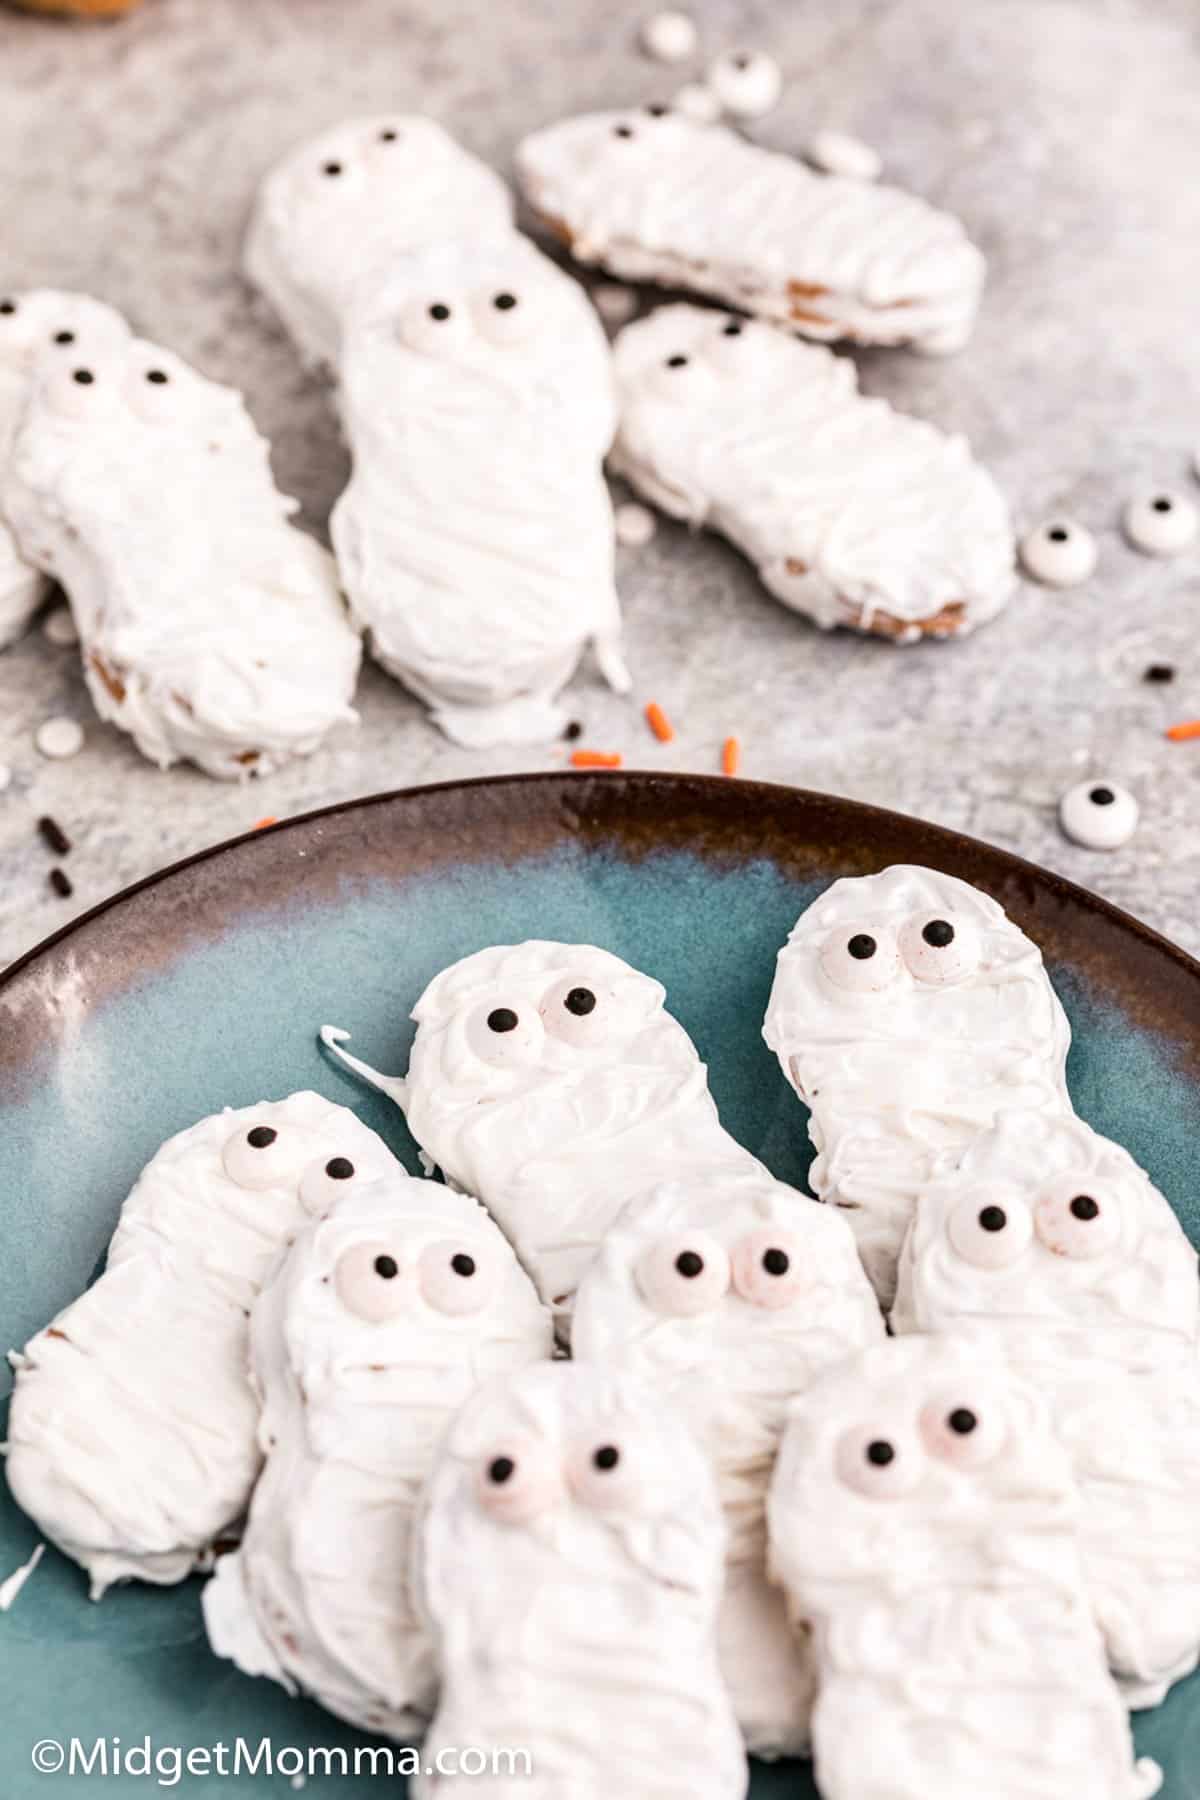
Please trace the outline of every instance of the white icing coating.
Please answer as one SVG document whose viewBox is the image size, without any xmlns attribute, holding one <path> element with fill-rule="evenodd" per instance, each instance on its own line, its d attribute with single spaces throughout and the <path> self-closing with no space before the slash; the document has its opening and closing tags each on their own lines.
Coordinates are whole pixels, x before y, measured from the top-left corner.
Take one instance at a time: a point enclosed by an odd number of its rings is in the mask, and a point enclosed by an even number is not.
<svg viewBox="0 0 1200 1800">
<path fill-rule="evenodd" d="M 677 10 L 666 10 L 650 16 L 642 26 L 641 41 L 647 54 L 657 61 L 668 63 L 684 61 L 696 53 L 698 34 L 695 22 L 687 13 Z"/>
<path fill-rule="evenodd" d="M 1059 804 L 1059 820 L 1065 835 L 1086 848 L 1109 850 L 1117 849 L 1127 843 L 1137 829 L 1140 813 L 1138 802 L 1130 791 L 1119 784 L 1103 778 L 1092 778 L 1074 785 L 1064 793 Z"/>
<path fill-rule="evenodd" d="M 1113 1667 L 1130 1686 L 1132 1704 L 1156 1704 L 1172 1681 L 1192 1671 L 1200 1651 L 1200 1549 L 1194 1529 L 1195 1497 L 1200 1479 L 1200 1388 L 1195 1367 L 1200 1318 L 1197 1258 L 1167 1200 L 1125 1151 L 1076 1118 L 1012 1113 L 970 1145 L 957 1171 L 931 1184 L 921 1196 L 902 1257 L 893 1325 L 898 1331 L 970 1331 L 996 1345 L 1046 1398 L 1082 1493 L 1081 1538 L 1086 1574 Z"/>
<path fill-rule="evenodd" d="M 1055 517 L 1037 526 L 1022 538 L 1019 548 L 1021 562 L 1027 574 L 1043 584 L 1059 588 L 1076 586 L 1090 579 L 1097 565 L 1098 553 L 1096 542 L 1090 531 L 1075 520 Z"/>
<path fill-rule="evenodd" d="M 617 542 L 627 548 L 643 548 L 654 538 L 657 528 L 657 522 L 653 513 L 647 508 L 636 502 L 624 502 L 615 509 L 615 525 Z"/>
<path fill-rule="evenodd" d="M 667 1181 L 631 1201 L 611 1228 L 579 1285 L 572 1314 L 572 1354 L 578 1359 L 629 1372 L 663 1401 L 678 1409 L 711 1458 L 729 1531 L 726 1584 L 717 1634 L 723 1672 L 750 1751 L 761 1756 L 796 1754 L 807 1747 L 814 1675 L 805 1640 L 793 1636 L 779 1591 L 767 1579 L 765 1565 L 765 1494 L 789 1403 L 822 1368 L 883 1336 L 883 1320 L 844 1220 L 758 1170 Z"/>
<path fill-rule="evenodd" d="M 9 1420 L 7 1479 L 12 1495 L 51 1540 L 89 1572 L 94 1597 L 122 1578 L 173 1584 L 206 1560 L 218 1536 L 236 1523 L 245 1508 L 260 1463 L 255 1438 L 258 1408 L 247 1377 L 248 1311 L 279 1249 L 321 1203 L 320 1174 L 329 1158 L 346 1156 L 360 1174 L 381 1174 L 397 1166 L 386 1145 L 351 1112 L 307 1091 L 282 1100 L 214 1115 L 168 1140 L 149 1163 L 123 1206 L 104 1274 L 27 1345 L 18 1367 Z M 249 1132 L 275 1132 L 273 1143 L 254 1148 Z"/>
<path fill-rule="evenodd" d="M 57 647 L 72 647 L 79 643 L 79 633 L 68 607 L 60 606 L 53 609 L 48 615 L 43 625 L 43 634 L 47 641 Z"/>
<path fill-rule="evenodd" d="M 748 1780 L 740 1736 L 720 1677 L 714 1635 L 721 1590 L 724 1536 L 718 1501 L 704 1456 L 680 1419 L 626 1376 L 592 1365 L 558 1362 L 489 1385 L 467 1404 L 452 1427 L 431 1479 L 419 1534 L 419 1586 L 441 1662 L 444 1689 L 423 1762 L 433 1764 L 442 1748 L 472 1743 L 527 1748 L 533 1770 L 511 1776 L 416 1778 L 413 1800 L 575 1800 L 631 1792 L 631 1770 L 638 1800 L 742 1800 Z"/>
<path fill-rule="evenodd" d="M 874 147 L 848 133 L 826 129 L 815 134 L 809 145 L 807 153 L 809 159 L 827 173 L 867 181 L 877 180 L 882 172 L 882 159 Z"/>
<path fill-rule="evenodd" d="M 993 899 L 955 877 L 899 864 L 873 876 L 839 879 L 801 916 L 780 956 L 763 1035 L 810 1113 L 809 1129 L 817 1154 L 809 1179 L 818 1197 L 846 1209 L 866 1268 L 885 1307 L 894 1297 L 896 1262 L 918 1195 L 936 1174 L 954 1166 L 971 1141 L 1005 1110 L 1019 1107 L 1070 1115 L 1064 1075 L 1070 1030 L 1035 944 L 1011 922 Z M 925 942 L 925 928 L 936 923 L 952 925 L 955 938 L 941 947 Z M 864 986 L 864 970 L 880 970 L 874 987 Z"/>
<path fill-rule="evenodd" d="M 1006 504 L 990 475 L 973 461 L 967 443 L 859 393 L 855 365 L 820 346 L 803 343 L 765 324 L 684 304 L 663 307 L 624 328 L 613 346 L 622 412 L 611 467 L 672 516 L 723 532 L 749 557 L 771 593 L 824 628 L 850 624 L 906 644 L 927 635 L 961 635 L 996 616 L 1012 593 L 1014 547 Z"/>
<path fill-rule="evenodd" d="M 712 295 L 825 340 L 848 337 L 867 343 L 909 343 L 937 353 L 959 348 L 970 335 L 984 280 L 985 262 L 957 220 L 894 188 L 816 173 L 793 159 L 751 144 L 724 126 L 704 124 L 677 111 L 632 110 L 571 118 L 525 138 L 517 152 L 517 175 L 530 205 L 583 263 L 601 263 L 618 275 Z"/>
<path fill-rule="evenodd" d="M 460 147 L 432 118 L 399 114 L 350 119 L 293 149 L 266 176 L 258 192 L 244 250 L 243 266 L 250 282 L 264 294 L 309 364 L 337 362 L 345 314 L 358 287 L 373 285 L 397 258 L 431 244 L 460 237 L 474 241 L 508 235 L 512 224 L 512 196 L 500 176 Z"/>
<path fill-rule="evenodd" d="M 107 305 L 84 295 L 53 290 L 33 290 L 0 298 L 0 482 L 7 464 L 27 398 L 32 368 L 42 354 L 65 360 L 83 351 L 101 351 L 128 338 L 130 330 L 121 316 Z M 50 589 L 46 577 L 23 557 L 15 539 L 0 512 L 0 650 L 20 637 Z"/>
<path fill-rule="evenodd" d="M 638 306 L 638 298 L 635 292 L 628 287 L 618 283 L 600 282 L 589 290 L 589 296 L 598 313 L 606 325 L 615 327 L 628 322 L 636 313 Z"/>
<path fill-rule="evenodd" d="M 709 86 L 698 83 L 688 83 L 678 90 L 672 101 L 673 109 L 695 122 L 707 124 L 715 123 L 720 119 L 722 110 L 721 103 Z"/>
<path fill-rule="evenodd" d="M 615 586 L 612 508 L 601 465 L 615 426 L 611 361 L 604 332 L 584 292 L 525 239 L 512 234 L 504 245 L 448 244 L 396 264 L 345 326 L 341 399 L 355 472 L 332 517 L 332 536 L 347 593 L 380 663 L 434 708 L 434 717 L 451 735 L 472 743 L 538 741 L 559 736 L 566 720 L 555 699 L 590 642 L 614 688 L 630 683 L 620 653 L 620 615 Z"/>
<path fill-rule="evenodd" d="M 184 757 L 214 776 L 233 779 L 266 773 L 317 748 L 334 725 L 355 719 L 351 705 L 362 650 L 340 596 L 331 557 L 286 521 L 294 507 L 273 484 L 268 451 L 236 391 L 207 380 L 176 355 L 153 344 L 131 340 L 64 363 L 43 356 L 10 462 L 5 505 L 26 554 L 67 588 L 81 637 L 85 676 L 99 715 L 130 733 L 144 755 L 163 768 Z"/>
<path fill-rule="evenodd" d="M 1157 556 L 1173 556 L 1192 546 L 1200 529 L 1200 511 L 1189 497 L 1177 491 L 1163 489 L 1137 496 L 1128 503 L 1123 516 L 1124 529 L 1130 542 L 1144 553 Z"/>
<path fill-rule="evenodd" d="M 34 737 L 35 745 L 41 754 L 51 760 L 64 760 L 72 758 L 80 752 L 84 743 L 84 731 L 78 721 L 64 716 L 56 716 L 42 722 L 35 731 Z"/>
<path fill-rule="evenodd" d="M 739 50 L 723 53 L 715 58 L 707 72 L 707 84 L 723 110 L 736 119 L 753 119 L 763 116 L 777 105 L 782 91 L 782 74 L 774 58 L 765 53 Z"/>
<path fill-rule="evenodd" d="M 928 1795 L 977 1795 L 982 1800 L 1075 1800 L 1082 1779 L 1094 1800 L 1140 1800 L 1156 1791 L 1162 1774 L 1148 1759 L 1135 1764 L 1126 1710 L 1105 1667 L 1102 1643 L 1088 1607 L 1076 1535 L 1079 1506 L 1067 1460 L 1055 1441 L 1041 1397 L 981 1345 L 948 1337 L 886 1341 L 819 1377 L 793 1408 L 768 1500 L 771 1560 L 795 1614 L 813 1628 L 820 1680 L 813 1725 L 818 1780 L 824 1800 L 927 1800 Z"/>
<path fill-rule="evenodd" d="M 412 1532 L 419 1496 L 441 1436 L 458 1408 L 482 1381 L 552 1354 L 552 1322 L 500 1232 L 474 1199 L 399 1171 L 360 1185 L 302 1231 L 271 1277 L 254 1308 L 250 1331 L 251 1374 L 263 1407 L 258 1438 L 265 1460 L 239 1551 L 221 1559 L 203 1598 L 212 1647 L 251 1674 L 267 1674 L 320 1700 L 330 1711 L 366 1729 L 402 1738 L 420 1730 L 432 1710 L 436 1681 L 432 1645 L 415 1612 L 409 1577 Z"/>
</svg>

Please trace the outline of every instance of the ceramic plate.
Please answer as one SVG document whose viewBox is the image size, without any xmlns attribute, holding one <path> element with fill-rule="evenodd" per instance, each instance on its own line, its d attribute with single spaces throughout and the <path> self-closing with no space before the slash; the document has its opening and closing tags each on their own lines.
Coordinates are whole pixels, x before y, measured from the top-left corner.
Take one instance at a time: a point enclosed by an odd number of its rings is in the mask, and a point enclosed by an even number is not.
<svg viewBox="0 0 1200 1800">
<path fill-rule="evenodd" d="M 751 783 L 651 775 L 552 776 L 455 785 L 365 800 L 293 821 L 198 856 L 99 908 L 0 976 L 0 1337 L 19 1346 L 93 1276 L 133 1177 L 165 1138 L 205 1114 L 309 1086 L 356 1107 L 416 1171 L 415 1151 L 394 1109 L 331 1066 L 315 1043 L 322 1021 L 350 1028 L 355 1052 L 387 1071 L 406 1067 L 412 1003 L 437 969 L 480 946 L 536 936 L 599 943 L 659 978 L 706 1061 L 725 1124 L 781 1178 L 802 1183 L 809 1159 L 803 1114 L 758 1035 L 778 950 L 798 912 L 832 879 L 904 861 L 931 864 L 989 890 L 1042 946 L 1076 1032 L 1069 1077 L 1078 1111 L 1147 1166 L 1196 1240 L 1200 1234 L 1195 1148 L 1200 1141 L 1200 966 L 1100 900 L 1002 853 L 933 827 L 843 801 Z M 0 1737 L 0 1794 L 11 1800 L 81 1793 L 79 1777 L 34 1773 L 29 1758 L 38 1740 L 106 1742 L 110 1766 L 147 1738 L 168 1779 L 174 1750 L 271 1743 L 282 1770 L 184 1776 L 177 1789 L 237 1800 L 295 1793 L 291 1774 L 314 1745 L 353 1753 L 369 1741 L 266 1681 L 249 1681 L 205 1649 L 196 1581 L 173 1590 L 128 1587 L 91 1606 L 79 1570 L 51 1551 L 0 1625 L 0 1682 L 7 1728 Z M 1200 1677 L 1137 1722 L 1138 1747 L 1166 1767 L 1165 1800 L 1200 1797 Z M 34 1530 L 0 1491 L 0 1576 L 24 1562 L 38 1541 Z M 806 1769 L 755 1768 L 753 1800 L 813 1795 Z M 370 1778 L 321 1774 L 318 1761 L 308 1787 L 321 1800 L 365 1792 Z M 134 1758 L 133 1773 L 109 1776 L 102 1791 L 114 1800 L 160 1791 Z"/>
</svg>

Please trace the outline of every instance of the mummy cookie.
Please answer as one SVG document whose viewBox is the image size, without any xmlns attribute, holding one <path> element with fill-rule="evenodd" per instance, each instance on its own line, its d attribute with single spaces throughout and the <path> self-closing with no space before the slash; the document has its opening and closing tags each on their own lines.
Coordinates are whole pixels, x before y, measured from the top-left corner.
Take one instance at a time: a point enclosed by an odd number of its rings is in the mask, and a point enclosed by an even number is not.
<svg viewBox="0 0 1200 1800">
<path fill-rule="evenodd" d="M 1064 1074 L 1070 1031 L 1037 949 L 990 897 L 952 876 L 900 864 L 873 876 L 838 880 L 801 916 L 780 956 L 763 1035 L 798 1095 L 811 1109 L 809 1132 L 817 1153 L 809 1178 L 817 1196 L 846 1210 L 867 1271 L 886 1309 L 894 1297 L 897 1259 L 918 1196 L 937 1173 L 954 1166 L 976 1135 L 989 1127 L 1001 1111 L 1016 1108 L 1070 1114 Z"/>
<path fill-rule="evenodd" d="M 473 745 L 555 739 L 567 721 L 555 698 L 590 644 L 609 683 L 622 690 L 630 683 L 620 653 L 620 616 L 615 587 L 612 507 L 600 465 L 614 425 L 611 361 L 602 328 L 582 289 L 515 233 L 504 246 L 449 245 L 399 264 L 347 325 L 341 369 L 341 403 L 354 459 L 354 476 L 333 513 L 332 536 L 345 587 L 378 661 L 433 708 L 435 721 L 455 740 Z"/>
<path fill-rule="evenodd" d="M 723 1130 L 708 1088 L 706 1071 L 685 1031 L 665 1009 L 663 986 L 601 948 L 536 941 L 478 951 L 437 975 L 413 1009 L 417 1030 L 406 1080 L 384 1079 L 337 1047 L 347 1034 L 325 1027 L 322 1040 L 350 1067 L 385 1090 L 402 1106 L 416 1141 L 450 1181 L 479 1197 L 509 1238 L 545 1301 L 564 1309 L 595 1251 L 627 1200 L 665 1178 L 765 1175 L 761 1165 Z"/>
<path fill-rule="evenodd" d="M 430 244 L 459 238 L 473 242 L 507 236 L 512 226 L 513 199 L 505 183 L 488 167 L 464 150 L 434 120 L 408 114 L 351 119 L 293 149 L 265 178 L 258 192 L 244 250 L 244 268 L 250 283 L 264 295 L 309 364 L 336 364 L 345 314 L 357 286 L 384 273 L 397 258 Z"/>
<path fill-rule="evenodd" d="M 572 118 L 532 134 L 517 149 L 517 173 L 526 199 L 545 225 L 584 263 L 601 264 L 623 279 L 650 281 L 715 297 L 823 340 L 847 338 L 863 343 L 906 344 L 939 353 L 959 349 L 971 333 L 985 277 L 984 259 L 956 219 L 894 188 L 815 172 L 794 159 L 762 148 L 723 126 L 701 123 L 673 109 L 655 107 Z"/>
<path fill-rule="evenodd" d="M 436 1681 L 432 1644 L 415 1612 L 409 1578 L 411 1536 L 418 1498 L 440 1437 L 458 1408 L 482 1380 L 551 1355 L 551 1320 L 501 1234 L 474 1199 L 397 1171 L 359 1186 L 304 1229 L 274 1272 L 254 1308 L 250 1332 L 250 1370 L 263 1406 L 258 1439 L 266 1461 L 239 1551 L 221 1558 L 203 1597 L 211 1646 L 250 1674 L 264 1674 L 315 1697 L 332 1712 L 368 1730 L 403 1738 L 421 1729 L 432 1710 Z"/>
<path fill-rule="evenodd" d="M 433 1473 L 419 1533 L 419 1588 L 442 1668 L 443 1692 L 422 1761 L 434 1768 L 443 1749 L 471 1742 L 527 1748 L 531 1768 L 514 1774 L 417 1776 L 413 1800 L 580 1800 L 636 1789 L 640 1800 L 741 1800 L 748 1786 L 744 1751 L 719 1672 L 713 1638 L 724 1562 L 721 1513 L 705 1458 L 682 1423 L 626 1377 L 595 1366 L 559 1362 L 526 1371 L 483 1388 L 455 1420 Z"/>
<path fill-rule="evenodd" d="M 84 355 L 43 360 L 13 449 L 4 504 L 25 555 L 66 587 L 80 632 L 87 683 L 100 715 L 131 734 L 142 754 L 163 768 L 183 758 L 222 779 L 264 775 L 317 748 L 335 724 L 355 719 L 351 705 L 360 661 L 360 642 L 345 613 L 331 558 L 286 521 L 294 506 L 274 487 L 267 443 L 259 436 L 237 392 L 209 381 L 175 355 L 153 344 L 132 340 Z"/>
<path fill-rule="evenodd" d="M 129 337 L 129 328 L 117 312 L 85 295 L 47 290 L 36 290 L 0 297 L 0 474 L 8 461 L 27 398 L 33 366 L 43 356 L 64 361 L 120 344 Z M 0 514 L 0 650 L 19 638 L 50 589 L 46 577 L 23 557 L 15 539 Z"/>
<path fill-rule="evenodd" d="M 1157 1704 L 1170 1684 L 1195 1668 L 1200 1650 L 1200 1549 L 1194 1531 L 1195 1496 L 1200 1484 L 1200 1383 L 1195 1362 L 1200 1319 L 1197 1257 L 1167 1201 L 1125 1151 L 1076 1118 L 1012 1113 L 970 1145 L 958 1170 L 922 1193 L 902 1257 L 894 1324 L 899 1331 L 973 1331 L 993 1341 L 1046 1397 L 1058 1433 L 1071 1458 L 1082 1496 L 1081 1541 L 1089 1587 L 1111 1661 L 1136 1706 Z"/>
<path fill-rule="evenodd" d="M 366 1175 L 398 1167 L 383 1142 L 349 1111 L 308 1091 L 207 1118 L 169 1140 L 150 1161 L 125 1203 L 101 1278 L 12 1359 L 17 1373 L 8 1426 L 7 1482 L 14 1497 L 46 1536 L 86 1569 L 97 1599 L 111 1583 L 132 1577 L 164 1585 L 177 1582 L 208 1559 L 215 1540 L 240 1519 L 259 1468 L 256 1434 L 258 1407 L 247 1377 L 247 1314 L 276 1254 L 296 1230 Z"/>
<path fill-rule="evenodd" d="M 814 1676 L 805 1641 L 792 1634 L 780 1591 L 767 1580 L 765 1564 L 765 1494 L 788 1404 L 823 1367 L 883 1337 L 883 1321 L 845 1220 L 759 1171 L 664 1182 L 626 1206 L 582 1278 L 572 1315 L 572 1353 L 577 1359 L 627 1371 L 683 1415 L 712 1461 L 729 1532 L 726 1581 L 717 1635 L 722 1667 L 749 1750 L 760 1756 L 794 1755 L 807 1747 Z"/>
<path fill-rule="evenodd" d="M 766 587 L 786 605 L 824 627 L 850 625 L 902 643 L 966 634 L 1002 610 L 1014 588 L 1014 544 L 1006 504 L 990 476 L 973 460 L 966 442 L 860 394 L 853 363 L 761 323 L 676 304 L 625 327 L 614 346 L 622 415 L 611 466 L 670 515 L 723 532 L 754 563 Z"/>
<path fill-rule="evenodd" d="M 821 1376 L 793 1408 L 767 1503 L 771 1557 L 795 1615 L 813 1628 L 820 1677 L 812 1734 L 823 1800 L 927 1800 L 933 1766 L 938 1792 L 1004 1800 L 1072 1800 L 1085 1770 L 1088 1792 L 1102 1800 L 1139 1800 L 1156 1792 L 1162 1776 L 1155 1763 L 1134 1761 L 1127 1714 L 1104 1664 L 1103 1647 L 1087 1606 L 1076 1538 L 1078 1498 L 1039 1397 L 976 1344 L 947 1337 L 882 1343 Z"/>
</svg>

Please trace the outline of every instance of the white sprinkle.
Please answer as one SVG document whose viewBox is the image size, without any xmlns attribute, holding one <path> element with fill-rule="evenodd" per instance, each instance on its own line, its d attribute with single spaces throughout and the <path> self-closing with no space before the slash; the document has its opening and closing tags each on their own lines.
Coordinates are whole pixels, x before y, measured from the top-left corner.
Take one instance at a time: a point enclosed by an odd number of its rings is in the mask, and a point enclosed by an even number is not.
<svg viewBox="0 0 1200 1800">
<path fill-rule="evenodd" d="M 716 58 L 710 67 L 707 78 L 708 84 L 726 112 L 737 118 L 757 118 L 768 112 L 778 103 L 782 90 L 782 76 L 778 64 L 766 53 L 734 51 Z"/>
<path fill-rule="evenodd" d="M 59 647 L 73 646 L 79 642 L 79 633 L 69 609 L 65 605 L 52 610 L 43 623 L 43 634 L 49 642 Z"/>
<path fill-rule="evenodd" d="M 628 322 L 637 309 L 637 295 L 630 289 L 617 283 L 600 283 L 591 290 L 592 301 L 601 317 L 607 324 L 618 326 Z"/>
<path fill-rule="evenodd" d="M 10 785 L 12 778 L 12 771 L 6 764 L 0 764 L 0 792 L 5 791 Z"/>
<path fill-rule="evenodd" d="M 641 548 L 648 544 L 656 534 L 657 524 L 654 514 L 646 507 L 636 502 L 626 502 L 617 506 L 614 513 L 615 534 L 617 542 L 624 547 Z"/>
<path fill-rule="evenodd" d="M 643 49 L 652 59 L 666 63 L 675 63 L 685 60 L 696 52 L 698 37 L 696 25 L 689 15 L 679 10 L 666 10 L 651 16 L 643 25 L 641 35 Z"/>
<path fill-rule="evenodd" d="M 37 729 L 34 740 L 37 748 L 45 757 L 56 760 L 73 757 L 82 749 L 84 741 L 84 731 L 77 721 L 64 717 L 56 717 L 45 721 Z"/>
<path fill-rule="evenodd" d="M 672 101 L 673 108 L 694 122 L 706 124 L 714 123 L 720 118 L 722 110 L 721 102 L 709 87 L 694 83 L 686 85 L 675 94 Z"/>
<path fill-rule="evenodd" d="M 1090 579 L 1096 568 L 1098 552 L 1095 540 L 1090 532 L 1074 520 L 1056 517 L 1046 521 L 1027 533 L 1020 543 L 1020 558 L 1025 571 L 1036 580 L 1050 586 L 1064 588 L 1078 585 Z"/>
<path fill-rule="evenodd" d="M 1125 532 L 1131 543 L 1145 553 L 1157 556 L 1172 556 L 1189 547 L 1196 538 L 1200 520 L 1196 506 L 1187 496 L 1175 491 L 1163 489 L 1137 496 L 1126 507 L 1123 520 Z"/>
<path fill-rule="evenodd" d="M 11 1608 L 24 1586 L 38 1566 L 45 1552 L 45 1543 L 39 1543 L 26 1563 L 12 1573 L 0 1586 L 0 1612 L 6 1612 Z"/>
<path fill-rule="evenodd" d="M 303 1772 L 298 1772 L 291 1777 L 290 1784 L 294 1791 L 300 1791 L 307 1785 L 307 1777 Z"/>
<path fill-rule="evenodd" d="M 810 144 L 807 153 L 810 162 L 831 174 L 867 181 L 877 180 L 882 171 L 882 158 L 872 146 L 851 135 L 831 130 L 817 132 Z"/>
</svg>

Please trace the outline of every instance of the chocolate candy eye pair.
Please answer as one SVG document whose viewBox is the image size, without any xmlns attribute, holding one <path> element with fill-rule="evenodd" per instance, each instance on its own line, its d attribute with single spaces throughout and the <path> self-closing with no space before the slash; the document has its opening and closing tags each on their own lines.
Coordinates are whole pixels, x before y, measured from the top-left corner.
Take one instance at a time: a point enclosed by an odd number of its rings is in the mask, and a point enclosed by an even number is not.
<svg viewBox="0 0 1200 1800">
<path fill-rule="evenodd" d="M 719 1306 L 731 1289 L 744 1300 L 761 1308 L 774 1309 L 790 1305 L 804 1289 L 804 1275 L 799 1246 L 791 1233 L 766 1226 L 742 1239 L 730 1254 L 720 1242 L 698 1232 L 659 1241 L 644 1253 L 636 1267 L 637 1284 L 645 1301 L 663 1316 L 694 1317 Z"/>
<path fill-rule="evenodd" d="M 966 978 L 980 966 L 982 953 L 977 933 L 970 923 L 941 915 L 919 914 L 907 920 L 896 933 L 890 926 L 838 930 L 830 935 L 822 948 L 820 960 L 823 973 L 833 985 L 849 993 L 875 993 L 889 987 L 904 967 L 916 981 L 928 986 L 948 985 Z"/>
<path fill-rule="evenodd" d="M 1000 1269 L 1014 1264 L 1025 1254 L 1035 1236 L 1047 1251 L 1072 1260 L 1085 1261 L 1104 1255 L 1118 1243 L 1121 1230 L 1119 1203 L 1098 1184 L 1069 1179 L 1049 1185 L 1031 1210 L 1019 1197 L 1005 1193 L 965 1195 L 949 1218 L 948 1235 L 952 1246 L 963 1260 L 981 1269 Z"/>
</svg>

